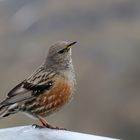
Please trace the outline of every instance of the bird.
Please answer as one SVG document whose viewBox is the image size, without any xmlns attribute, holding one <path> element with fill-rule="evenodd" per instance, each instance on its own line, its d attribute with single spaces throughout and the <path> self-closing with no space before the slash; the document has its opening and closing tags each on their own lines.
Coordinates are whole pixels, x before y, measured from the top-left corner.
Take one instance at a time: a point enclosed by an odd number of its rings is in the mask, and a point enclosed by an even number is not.
<svg viewBox="0 0 140 140">
<path fill-rule="evenodd" d="M 24 113 L 27 115 L 39 120 L 41 123 L 41 125 L 34 125 L 41 128 L 62 129 L 58 127 L 54 126 L 53 126 L 47 121 L 46 117 L 61 109 L 61 108 L 71 100 L 75 91 L 76 80 L 75 77 L 75 73 L 72 61 L 72 47 L 78 42 L 57 41 L 59 42 L 54 43 L 49 49 L 49 51 L 45 60 L 41 66 L 37 69 L 28 77 L 18 84 L 8 93 L 6 98 L 0 103 L 0 118 L 6 117 L 12 114 L 14 114 L 20 112 Z"/>
</svg>

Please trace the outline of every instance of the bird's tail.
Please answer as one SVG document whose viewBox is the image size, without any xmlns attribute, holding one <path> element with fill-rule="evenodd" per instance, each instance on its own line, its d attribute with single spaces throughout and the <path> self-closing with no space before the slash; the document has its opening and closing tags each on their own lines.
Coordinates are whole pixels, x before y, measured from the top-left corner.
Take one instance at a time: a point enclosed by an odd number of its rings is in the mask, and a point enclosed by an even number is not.
<svg viewBox="0 0 140 140">
<path fill-rule="evenodd" d="M 0 118 L 5 117 L 6 117 L 7 112 L 8 110 L 8 106 L 0 106 Z"/>
<path fill-rule="evenodd" d="M 14 104 L 6 106 L 0 104 L 0 119 L 4 117 L 6 117 L 12 114 L 16 114 L 14 113 L 18 112 L 18 108 L 17 104 Z"/>
</svg>

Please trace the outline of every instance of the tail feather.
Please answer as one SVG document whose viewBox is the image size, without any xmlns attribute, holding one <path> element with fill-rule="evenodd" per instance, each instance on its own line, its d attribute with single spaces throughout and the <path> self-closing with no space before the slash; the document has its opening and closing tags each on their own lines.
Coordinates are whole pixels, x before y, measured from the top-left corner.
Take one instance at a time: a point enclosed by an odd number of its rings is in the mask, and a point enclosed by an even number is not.
<svg viewBox="0 0 140 140">
<path fill-rule="evenodd" d="M 14 105 L 10 105 L 6 106 L 2 105 L 0 107 L 0 119 L 4 117 L 6 117 L 12 114 L 14 114 L 19 111 L 18 106 L 17 104 L 12 104 Z"/>
<path fill-rule="evenodd" d="M 8 116 L 7 113 L 8 115 L 8 107 L 10 106 L 0 106 L 0 118 Z"/>
</svg>

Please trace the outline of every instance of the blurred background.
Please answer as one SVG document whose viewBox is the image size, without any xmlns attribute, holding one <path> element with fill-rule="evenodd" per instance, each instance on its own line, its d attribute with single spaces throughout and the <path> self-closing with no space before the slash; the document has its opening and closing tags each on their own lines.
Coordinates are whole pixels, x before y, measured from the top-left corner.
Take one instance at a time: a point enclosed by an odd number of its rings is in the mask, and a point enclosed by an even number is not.
<svg viewBox="0 0 140 140">
<path fill-rule="evenodd" d="M 71 1 L 62 0 L 0 0 L 0 100 L 3 100 L 8 92 L 18 83 L 30 75 L 42 62 L 46 56 L 49 46 L 59 40 L 74 41 L 78 41 L 77 47 L 73 48 L 73 60 L 75 67 L 77 82 L 77 89 L 73 101 L 58 113 L 49 117 L 49 122 L 54 125 L 61 126 L 69 129 L 69 130 L 124 139 L 131 140 L 136 140 L 140 139 L 140 65 L 140 0 L 80 0 L 69 0 Z M 32 124 L 37 122 L 19 113 L 0 120 L 0 128 Z"/>
</svg>

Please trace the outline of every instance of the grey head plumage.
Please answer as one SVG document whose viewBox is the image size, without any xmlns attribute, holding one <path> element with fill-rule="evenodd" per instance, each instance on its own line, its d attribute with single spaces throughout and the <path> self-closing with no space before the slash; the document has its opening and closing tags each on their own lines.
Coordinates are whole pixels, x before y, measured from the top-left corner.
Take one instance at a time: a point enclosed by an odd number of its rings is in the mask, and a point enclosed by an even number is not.
<svg viewBox="0 0 140 140">
<path fill-rule="evenodd" d="M 64 41 L 60 41 L 56 43 L 50 47 L 49 52 L 47 56 L 46 60 L 44 64 L 46 68 L 58 70 L 61 70 L 66 69 L 70 67 L 72 63 L 71 54 L 71 47 L 75 44 L 77 43 L 75 42 L 70 43 L 65 41 Z"/>
</svg>

